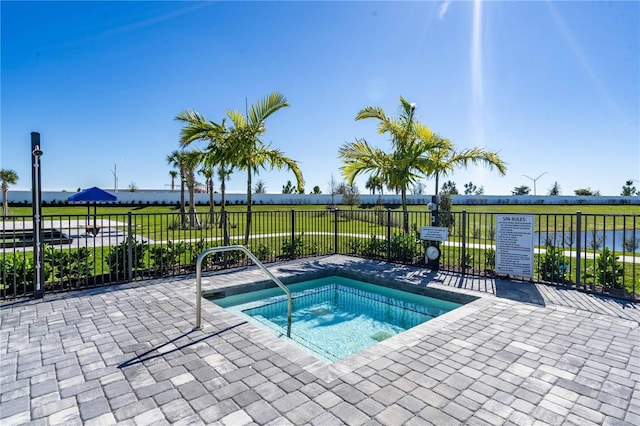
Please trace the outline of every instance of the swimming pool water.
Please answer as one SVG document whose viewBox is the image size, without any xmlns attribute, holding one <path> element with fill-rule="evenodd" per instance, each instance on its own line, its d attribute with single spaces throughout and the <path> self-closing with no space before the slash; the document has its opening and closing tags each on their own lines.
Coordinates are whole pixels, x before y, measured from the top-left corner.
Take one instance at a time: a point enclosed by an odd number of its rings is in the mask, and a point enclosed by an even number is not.
<svg viewBox="0 0 640 426">
<path fill-rule="evenodd" d="M 418 295 L 343 277 L 327 277 L 287 286 L 292 291 L 293 301 L 291 340 L 324 360 L 336 361 L 384 340 L 461 306 L 459 303 Z M 287 314 L 287 297 L 277 288 L 228 297 L 212 301 L 269 329 L 280 337 L 286 336 Z"/>
</svg>

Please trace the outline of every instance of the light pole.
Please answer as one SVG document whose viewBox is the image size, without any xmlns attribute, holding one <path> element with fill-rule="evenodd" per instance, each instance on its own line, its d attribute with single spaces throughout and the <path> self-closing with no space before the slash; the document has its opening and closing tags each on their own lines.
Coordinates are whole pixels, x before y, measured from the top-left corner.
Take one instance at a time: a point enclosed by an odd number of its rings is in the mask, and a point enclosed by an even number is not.
<svg viewBox="0 0 640 426">
<path fill-rule="evenodd" d="M 527 175 L 522 175 L 533 181 L 534 187 L 534 195 L 536 195 L 536 184 L 537 180 L 543 176 L 545 174 L 549 172 L 544 171 L 546 172 L 544 172 L 535 178 L 533 178 Z"/>
<path fill-rule="evenodd" d="M 117 163 L 115 163 L 114 166 L 113 170 L 111 170 L 112 173 L 114 177 L 114 192 L 116 192 L 118 191 L 118 187 L 117 168 Z M 123 158 L 119 161 L 124 161 L 124 158 Z"/>
<path fill-rule="evenodd" d="M 44 278 L 42 260 L 43 251 L 42 240 L 42 228 L 41 219 L 42 215 L 41 202 L 41 180 L 40 159 L 43 154 L 40 143 L 40 133 L 36 132 L 31 132 L 31 139 L 32 178 L 32 203 L 33 225 L 33 233 L 34 269 L 34 298 L 42 298 L 44 294 L 44 288 L 43 284 Z"/>
</svg>

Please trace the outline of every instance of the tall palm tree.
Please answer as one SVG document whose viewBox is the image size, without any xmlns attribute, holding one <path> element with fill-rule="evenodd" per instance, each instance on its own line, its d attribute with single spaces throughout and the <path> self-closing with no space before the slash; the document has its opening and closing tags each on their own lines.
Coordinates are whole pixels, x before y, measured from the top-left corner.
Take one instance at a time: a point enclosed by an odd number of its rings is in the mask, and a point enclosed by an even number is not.
<svg viewBox="0 0 640 426">
<path fill-rule="evenodd" d="M 377 190 L 379 191 L 381 195 L 383 194 L 383 190 L 384 184 L 380 178 L 372 175 L 370 175 L 365 185 L 365 188 L 370 190 L 371 191 L 373 195 L 375 195 Z"/>
<path fill-rule="evenodd" d="M 390 188 L 400 190 L 403 209 L 403 228 L 405 232 L 409 233 L 407 198 L 407 189 L 421 177 L 430 174 L 429 152 L 436 149 L 446 149 L 448 142 L 444 140 L 434 138 L 430 129 L 416 120 L 415 115 L 416 106 L 400 96 L 400 112 L 398 118 L 389 117 L 382 108 L 369 106 L 361 110 L 356 116 L 356 120 L 369 119 L 374 119 L 378 121 L 378 133 L 390 135 L 393 150 L 389 153 L 373 147 L 365 140 L 357 140 L 352 143 L 346 143 L 339 149 L 339 155 L 344 164 L 341 168 L 344 177 L 349 184 L 353 184 L 356 177 L 361 174 L 370 173 L 376 178 L 380 179 Z"/>
<path fill-rule="evenodd" d="M 189 195 L 189 208 L 188 215 L 190 227 L 195 228 L 200 228 L 200 224 L 195 207 L 195 189 L 197 185 L 195 174 L 196 174 L 196 170 L 203 160 L 203 152 L 196 150 L 184 152 L 183 162 L 183 166 L 186 172 L 186 182 Z"/>
<path fill-rule="evenodd" d="M 262 180 L 260 180 L 255 184 L 254 189 L 255 194 L 266 194 L 266 185 L 264 181 Z"/>
<path fill-rule="evenodd" d="M 211 167 L 212 169 L 217 166 L 220 180 L 221 204 L 221 215 L 226 218 L 226 181 L 234 169 L 237 155 L 237 151 L 230 146 L 228 132 L 225 126 L 225 119 L 219 124 L 206 119 L 200 114 L 193 110 L 186 110 L 181 112 L 176 116 L 176 120 L 181 121 L 185 124 L 181 131 L 180 143 L 184 147 L 189 146 L 193 141 L 202 140 L 209 143 L 202 151 L 202 163 L 205 168 Z M 223 230 L 225 245 L 229 244 L 227 221 L 224 220 L 219 222 Z"/>
<path fill-rule="evenodd" d="M 0 175 L 2 195 L 2 199 L 3 217 L 8 217 L 8 196 L 9 185 L 16 184 L 19 178 L 17 174 L 14 170 L 8 169 L 0 169 Z"/>
<path fill-rule="evenodd" d="M 214 172 L 214 168 L 212 164 L 203 164 L 202 168 L 198 171 L 205 177 L 205 183 L 206 191 L 209 196 L 209 225 L 214 227 L 215 223 L 215 213 L 214 190 L 213 180 Z"/>
<path fill-rule="evenodd" d="M 167 156 L 166 159 L 167 163 L 179 169 L 180 179 L 180 212 L 181 216 L 182 228 L 187 228 L 187 220 L 185 204 L 185 185 L 187 177 L 187 172 L 185 166 L 185 152 L 183 151 L 175 150 Z"/>
<path fill-rule="evenodd" d="M 443 148 L 437 149 L 430 151 L 429 156 L 431 172 L 428 175 L 435 178 L 435 194 L 438 195 L 439 181 L 440 175 L 446 176 L 456 168 L 461 166 L 468 167 L 469 162 L 475 165 L 481 164 L 491 168 L 495 167 L 502 176 L 506 173 L 506 165 L 496 152 L 490 151 L 476 147 L 455 151 L 453 145 L 447 140 L 438 135 L 434 135 L 433 138 L 440 141 L 447 141 Z"/>
<path fill-rule="evenodd" d="M 178 175 L 178 172 L 174 170 L 170 170 L 169 173 L 171 177 L 171 191 L 172 193 L 175 189 L 175 180 Z"/>
<path fill-rule="evenodd" d="M 247 215 L 244 239 L 244 244 L 248 244 L 252 221 L 252 176 L 261 169 L 272 168 L 286 168 L 293 172 L 296 178 L 298 191 L 303 191 L 304 183 L 302 175 L 296 161 L 285 156 L 280 150 L 272 148 L 262 142 L 261 137 L 266 132 L 265 123 L 266 119 L 279 110 L 290 105 L 280 92 L 273 92 L 249 108 L 245 115 L 236 110 L 227 110 L 227 115 L 233 125 L 228 134 L 230 143 L 237 155 L 232 164 L 247 171 Z"/>
</svg>

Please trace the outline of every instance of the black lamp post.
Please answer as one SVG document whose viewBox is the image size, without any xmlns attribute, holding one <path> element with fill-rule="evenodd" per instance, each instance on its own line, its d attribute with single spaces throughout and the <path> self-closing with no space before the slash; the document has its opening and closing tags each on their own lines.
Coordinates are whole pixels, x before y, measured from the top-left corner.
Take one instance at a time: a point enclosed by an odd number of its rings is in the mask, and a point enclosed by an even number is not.
<svg viewBox="0 0 640 426">
<path fill-rule="evenodd" d="M 40 134 L 37 132 L 31 132 L 31 139 L 32 178 L 32 202 L 33 224 L 33 231 L 34 269 L 34 298 L 42 298 L 44 294 L 43 252 L 42 239 L 42 227 L 41 220 L 42 216 L 41 201 L 41 180 L 40 159 L 43 154 L 40 144 Z"/>
</svg>

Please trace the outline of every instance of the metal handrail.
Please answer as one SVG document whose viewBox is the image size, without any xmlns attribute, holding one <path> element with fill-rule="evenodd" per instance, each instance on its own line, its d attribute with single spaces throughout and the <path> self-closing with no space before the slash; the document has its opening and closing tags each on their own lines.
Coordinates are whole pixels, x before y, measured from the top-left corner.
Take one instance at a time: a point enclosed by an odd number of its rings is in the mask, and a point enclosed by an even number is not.
<svg viewBox="0 0 640 426">
<path fill-rule="evenodd" d="M 230 245 L 210 248 L 205 250 L 198 256 L 196 264 L 196 325 L 195 329 L 199 329 L 201 325 L 201 277 L 202 273 L 201 268 L 202 262 L 207 255 L 214 252 L 222 252 L 239 250 L 243 252 L 260 268 L 265 271 L 268 275 L 287 295 L 287 337 L 290 337 L 291 327 L 292 303 L 292 298 L 290 290 L 264 266 L 257 257 L 250 252 L 251 251 L 244 246 L 240 245 Z"/>
</svg>

